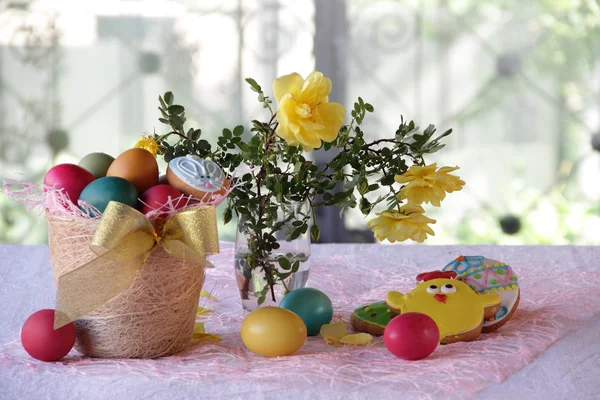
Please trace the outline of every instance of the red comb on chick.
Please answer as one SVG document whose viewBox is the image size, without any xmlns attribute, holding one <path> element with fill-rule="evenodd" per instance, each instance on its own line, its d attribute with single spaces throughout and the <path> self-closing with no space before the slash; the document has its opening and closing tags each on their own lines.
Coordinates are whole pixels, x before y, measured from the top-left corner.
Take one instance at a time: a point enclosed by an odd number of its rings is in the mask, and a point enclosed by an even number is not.
<svg viewBox="0 0 600 400">
<path fill-rule="evenodd" d="M 416 280 L 419 282 L 423 282 L 435 279 L 443 278 L 448 279 L 456 279 L 457 275 L 458 274 L 454 271 L 441 271 L 439 270 L 435 271 L 427 272 L 417 275 Z"/>
</svg>

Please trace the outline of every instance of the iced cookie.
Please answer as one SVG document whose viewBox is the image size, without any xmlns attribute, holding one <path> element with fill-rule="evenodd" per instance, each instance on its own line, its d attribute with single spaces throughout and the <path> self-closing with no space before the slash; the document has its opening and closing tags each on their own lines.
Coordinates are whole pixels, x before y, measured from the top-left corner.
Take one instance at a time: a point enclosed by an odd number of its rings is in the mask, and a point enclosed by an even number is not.
<svg viewBox="0 0 600 400">
<path fill-rule="evenodd" d="M 501 297 L 497 294 L 477 294 L 465 283 L 457 280 L 441 278 L 421 282 L 417 287 L 407 294 L 393 291 L 388 293 L 386 297 L 386 302 L 391 311 L 398 314 L 410 312 L 419 312 L 429 316 L 437 323 L 440 333 L 440 343 L 447 344 L 462 341 L 471 341 L 477 339 L 481 332 L 483 325 L 483 320 L 494 315 L 500 307 Z"/>
<path fill-rule="evenodd" d="M 373 335 L 382 335 L 387 325 L 397 314 L 393 313 L 387 306 L 385 302 L 381 301 L 382 302 L 369 303 L 355 309 L 350 319 L 350 323 L 355 330 L 372 334 Z"/>
<path fill-rule="evenodd" d="M 175 158 L 169 162 L 166 175 L 168 183 L 182 192 L 187 195 L 191 195 L 198 199 L 209 202 L 213 195 L 224 195 L 229 184 L 221 167 L 211 160 L 201 158 L 194 155 L 186 155 L 188 156 Z"/>
<path fill-rule="evenodd" d="M 484 322 L 483 333 L 493 332 L 510 320 L 517 308 L 520 300 L 520 291 L 518 282 L 518 278 L 511 267 L 505 264 L 495 260 L 485 258 L 482 256 L 460 256 L 448 264 L 443 270 L 447 272 L 455 272 L 459 274 L 458 279 L 464 282 L 476 292 L 481 294 L 496 293 L 502 297 L 500 309 L 494 315 L 487 318 Z"/>
<path fill-rule="evenodd" d="M 435 270 L 437 271 L 433 271 L 422 273 L 417 275 L 416 279 L 417 283 L 418 284 L 422 282 L 434 279 L 443 278 L 452 279 L 456 279 L 457 277 L 457 273 L 453 271 L 443 271 Z"/>
</svg>

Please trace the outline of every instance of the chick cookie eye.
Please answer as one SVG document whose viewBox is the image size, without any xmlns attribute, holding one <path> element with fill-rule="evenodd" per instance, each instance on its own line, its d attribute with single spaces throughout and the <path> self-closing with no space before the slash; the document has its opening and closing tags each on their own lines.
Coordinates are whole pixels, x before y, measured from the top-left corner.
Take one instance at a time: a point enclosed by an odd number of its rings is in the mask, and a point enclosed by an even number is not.
<svg viewBox="0 0 600 400">
<path fill-rule="evenodd" d="M 431 285 L 426 289 L 428 293 L 432 294 L 436 294 L 439 293 L 439 289 L 438 286 L 434 285 Z"/>
<path fill-rule="evenodd" d="M 450 284 L 445 284 L 441 289 L 442 292 L 445 293 L 451 293 L 456 292 L 456 288 L 454 285 Z"/>
</svg>

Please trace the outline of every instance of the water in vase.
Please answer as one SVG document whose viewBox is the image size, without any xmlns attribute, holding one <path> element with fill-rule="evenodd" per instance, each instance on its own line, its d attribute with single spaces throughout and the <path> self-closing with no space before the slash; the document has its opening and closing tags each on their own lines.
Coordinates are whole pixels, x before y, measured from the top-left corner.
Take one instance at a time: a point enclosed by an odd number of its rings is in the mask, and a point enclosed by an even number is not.
<svg viewBox="0 0 600 400">
<path fill-rule="evenodd" d="M 234 261 L 236 278 L 241 297 L 242 306 L 245 312 L 254 310 L 259 307 L 257 294 L 267 285 L 261 270 L 257 268 L 253 271 L 248 270 L 246 257 L 248 253 L 242 252 L 235 253 Z M 286 257 L 292 265 L 296 261 L 300 261 L 299 270 L 285 280 L 286 287 L 290 290 L 306 287 L 309 278 L 310 268 L 309 256 L 300 252 Z M 274 286 L 275 300 L 274 302 L 270 291 L 266 297 L 264 303 L 260 306 L 277 306 L 286 293 L 286 290 L 283 284 L 278 283 Z M 273 264 L 277 267 L 280 272 L 284 272 L 277 263 L 276 259 L 272 259 Z"/>
</svg>

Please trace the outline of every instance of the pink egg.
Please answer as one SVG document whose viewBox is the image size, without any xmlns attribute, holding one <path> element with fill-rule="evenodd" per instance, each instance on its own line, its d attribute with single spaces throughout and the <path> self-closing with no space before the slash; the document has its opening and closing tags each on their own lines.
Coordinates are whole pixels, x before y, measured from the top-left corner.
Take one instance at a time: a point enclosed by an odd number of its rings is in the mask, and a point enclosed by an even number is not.
<svg viewBox="0 0 600 400">
<path fill-rule="evenodd" d="M 140 204 L 141 206 L 140 211 L 145 215 L 154 210 L 162 210 L 169 211 L 171 206 L 164 206 L 172 201 L 175 209 L 179 209 L 185 206 L 187 202 L 186 198 L 177 199 L 183 195 L 180 191 L 172 186 L 163 184 L 154 186 L 145 191 L 140 198 Z M 167 212 L 158 215 L 158 217 L 167 217 Z"/>
<path fill-rule="evenodd" d="M 24 348 L 31 357 L 43 361 L 56 361 L 62 358 L 69 353 L 73 346 L 76 338 L 76 331 L 73 323 L 70 323 L 56 330 L 53 330 L 55 310 L 49 309 L 45 309 L 36 312 L 29 317 L 24 324 L 21 330 L 21 341 Z"/>
<path fill-rule="evenodd" d="M 76 205 L 80 195 L 84 188 L 90 183 L 95 180 L 95 177 L 88 171 L 83 168 L 73 164 L 60 164 L 51 168 L 46 174 L 44 180 L 44 185 L 61 189 L 66 193 L 71 201 Z"/>
<path fill-rule="evenodd" d="M 407 360 L 418 360 L 429 356 L 436 348 L 440 340 L 439 328 L 433 319 L 427 315 L 421 313 L 411 312 L 396 317 L 389 322 L 384 331 L 384 342 L 388 350 L 397 357 Z"/>
</svg>

